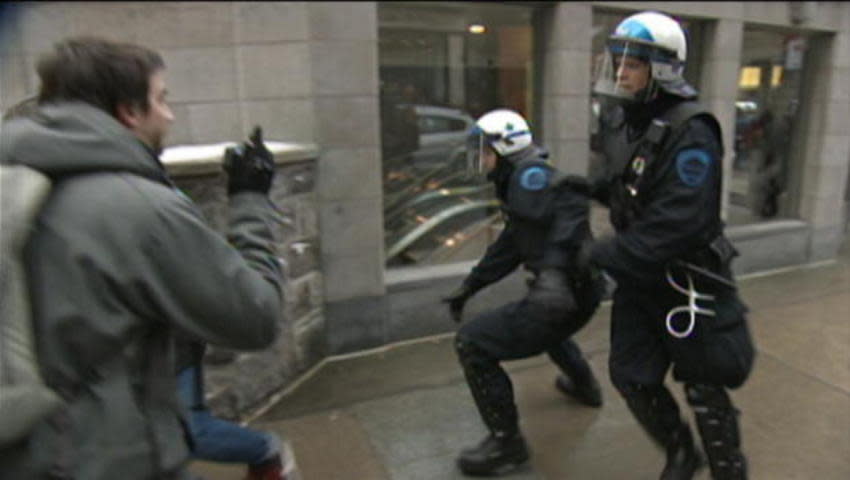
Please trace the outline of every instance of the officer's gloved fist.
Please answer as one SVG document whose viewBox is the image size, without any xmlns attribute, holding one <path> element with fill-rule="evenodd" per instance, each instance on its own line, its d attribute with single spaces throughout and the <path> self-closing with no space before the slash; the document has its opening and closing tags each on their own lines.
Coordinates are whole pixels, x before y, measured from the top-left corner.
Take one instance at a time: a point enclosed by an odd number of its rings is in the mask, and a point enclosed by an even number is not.
<svg viewBox="0 0 850 480">
<path fill-rule="evenodd" d="M 465 304 L 474 294 L 474 290 L 464 283 L 464 284 L 441 300 L 449 305 L 450 313 L 453 319 L 456 323 L 460 323 L 462 320 L 462 314 Z"/>
<path fill-rule="evenodd" d="M 542 270 L 537 277 L 531 290 L 528 295 L 529 302 L 541 306 L 545 311 L 557 314 L 565 314 L 577 309 L 576 302 L 571 289 L 568 284 L 566 275 L 563 271 L 551 268 Z"/>
<path fill-rule="evenodd" d="M 268 195 L 274 174 L 274 158 L 272 152 L 263 144 L 261 127 L 257 126 L 250 137 L 250 141 L 234 147 L 230 147 L 225 150 L 224 162 L 223 166 L 228 175 L 227 191 L 230 195 L 243 191 L 253 191 Z"/>
</svg>

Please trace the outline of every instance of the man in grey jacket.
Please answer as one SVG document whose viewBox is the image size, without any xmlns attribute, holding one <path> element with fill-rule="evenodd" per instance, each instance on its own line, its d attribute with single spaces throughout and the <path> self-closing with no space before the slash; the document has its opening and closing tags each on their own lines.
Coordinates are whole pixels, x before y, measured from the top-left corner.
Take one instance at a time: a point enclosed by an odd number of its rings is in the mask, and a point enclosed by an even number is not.
<svg viewBox="0 0 850 480">
<path fill-rule="evenodd" d="M 184 478 L 188 451 L 184 417 L 176 397 L 173 342 L 175 333 L 234 349 L 259 349 L 269 346 L 278 335 L 282 308 L 280 264 L 273 251 L 268 194 L 273 175 L 273 157 L 258 138 L 225 154 L 230 208 L 229 232 L 226 240 L 207 225 L 195 205 L 173 186 L 157 156 L 173 116 L 167 104 L 163 62 L 159 54 L 143 47 L 91 38 L 76 38 L 61 42 L 36 65 L 41 82 L 37 107 L 4 123 L 0 135 L 0 163 L 31 166 L 49 177 L 53 186 L 24 252 L 40 365 L 45 381 L 61 395 L 66 405 L 36 428 L 27 439 L 0 452 L 2 478 L 146 479 Z"/>
</svg>

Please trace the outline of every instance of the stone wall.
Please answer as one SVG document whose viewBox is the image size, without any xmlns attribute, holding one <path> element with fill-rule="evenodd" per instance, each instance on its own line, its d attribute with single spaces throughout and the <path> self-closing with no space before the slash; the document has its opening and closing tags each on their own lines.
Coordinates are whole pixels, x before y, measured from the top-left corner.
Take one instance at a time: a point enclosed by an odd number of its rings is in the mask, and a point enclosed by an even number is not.
<svg viewBox="0 0 850 480">
<path fill-rule="evenodd" d="M 211 347 L 205 362 L 207 399 L 214 412 L 226 418 L 235 419 L 260 406 L 271 395 L 282 389 L 327 355 L 324 325 L 322 276 L 320 270 L 320 253 L 315 186 L 317 150 L 313 145 L 286 144 L 267 142 L 276 156 L 277 170 L 270 197 L 276 211 L 273 224 L 276 252 L 284 264 L 285 279 L 284 290 L 285 300 L 281 335 L 271 348 L 256 352 L 233 352 Z M 221 157 L 225 144 L 219 144 L 219 148 L 204 148 L 205 152 L 185 154 L 190 147 L 179 147 L 165 150 L 163 162 L 179 188 L 197 203 L 209 223 L 219 232 L 226 233 L 227 213 L 226 178 L 221 169 Z"/>
</svg>

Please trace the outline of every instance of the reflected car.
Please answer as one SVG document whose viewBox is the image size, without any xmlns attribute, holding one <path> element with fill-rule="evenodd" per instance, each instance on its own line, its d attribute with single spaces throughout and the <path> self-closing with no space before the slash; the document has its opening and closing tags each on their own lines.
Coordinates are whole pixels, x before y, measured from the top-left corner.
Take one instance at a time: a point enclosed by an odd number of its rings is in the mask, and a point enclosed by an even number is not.
<svg viewBox="0 0 850 480">
<path fill-rule="evenodd" d="M 475 120 L 468 114 L 458 109 L 428 105 L 413 105 L 417 120 L 419 131 L 419 149 L 411 153 L 412 164 L 419 166 L 431 166 L 452 161 L 464 153 L 465 143 L 468 132 L 474 126 Z"/>
</svg>

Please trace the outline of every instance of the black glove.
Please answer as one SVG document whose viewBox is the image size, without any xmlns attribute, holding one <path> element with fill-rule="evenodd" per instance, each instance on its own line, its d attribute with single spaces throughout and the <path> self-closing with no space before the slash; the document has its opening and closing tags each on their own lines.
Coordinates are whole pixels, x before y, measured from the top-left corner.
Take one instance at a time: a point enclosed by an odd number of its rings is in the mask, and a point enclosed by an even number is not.
<svg viewBox="0 0 850 480">
<path fill-rule="evenodd" d="M 228 181 L 227 190 L 230 195 L 243 191 L 251 191 L 268 194 L 274 174 L 274 158 L 272 153 L 267 149 L 262 140 L 262 127 L 256 126 L 250 138 L 250 142 L 225 149 L 223 169 L 228 173 Z"/>
<path fill-rule="evenodd" d="M 466 282 L 446 297 L 443 298 L 442 301 L 449 304 L 450 313 L 453 319 L 456 323 L 460 323 L 462 320 L 462 313 L 466 302 L 475 294 L 475 290 L 470 287 Z"/>
<path fill-rule="evenodd" d="M 566 274 L 560 270 L 550 268 L 542 270 L 535 280 L 532 288 L 528 295 L 528 301 L 534 304 L 540 305 L 545 310 L 556 315 L 566 314 L 577 309 L 576 301 L 567 280 Z"/>
</svg>

